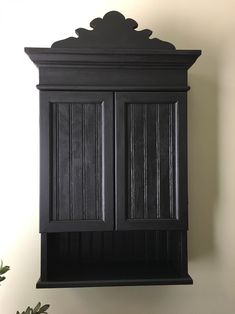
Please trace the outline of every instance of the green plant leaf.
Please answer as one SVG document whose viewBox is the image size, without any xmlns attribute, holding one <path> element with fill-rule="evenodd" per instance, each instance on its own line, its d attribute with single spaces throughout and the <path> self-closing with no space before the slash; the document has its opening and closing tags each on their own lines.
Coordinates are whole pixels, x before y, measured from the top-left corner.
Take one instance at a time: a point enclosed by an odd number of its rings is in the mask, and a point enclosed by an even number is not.
<svg viewBox="0 0 235 314">
<path fill-rule="evenodd" d="M 10 270 L 10 267 L 9 266 L 5 266 L 1 268 L 0 273 L 1 274 L 3 274 Z"/>
<path fill-rule="evenodd" d="M 40 309 L 41 305 L 40 301 L 35 307 L 33 310 L 33 313 L 36 314 L 39 309 Z"/>
<path fill-rule="evenodd" d="M 0 275 L 2 275 L 6 273 L 8 270 L 9 272 L 10 267 L 8 266 L 3 266 L 3 262 L 1 259 L 0 268 Z M 0 282 L 1 282 L 6 279 L 5 276 L 0 276 Z"/>
<path fill-rule="evenodd" d="M 24 310 L 21 314 L 47 314 L 49 313 L 45 312 L 50 306 L 49 304 L 46 304 L 41 307 L 41 303 L 39 302 L 35 307 L 33 310 L 32 308 L 28 306 L 25 312 Z M 16 314 L 20 314 L 20 313 L 18 310 Z"/>
<path fill-rule="evenodd" d="M 27 307 L 25 314 L 30 314 L 31 310 L 31 308 L 29 307 Z"/>
<path fill-rule="evenodd" d="M 42 306 L 38 312 L 39 313 L 43 313 L 51 306 L 47 304 L 43 306 Z"/>
</svg>

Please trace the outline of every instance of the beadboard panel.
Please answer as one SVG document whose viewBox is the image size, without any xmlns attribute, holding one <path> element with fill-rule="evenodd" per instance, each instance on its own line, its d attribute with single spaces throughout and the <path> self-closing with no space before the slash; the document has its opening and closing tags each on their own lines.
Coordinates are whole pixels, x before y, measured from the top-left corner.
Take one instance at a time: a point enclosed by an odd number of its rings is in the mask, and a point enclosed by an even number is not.
<svg viewBox="0 0 235 314">
<path fill-rule="evenodd" d="M 50 253 L 53 256 L 57 255 L 58 259 L 66 261 L 70 256 L 75 261 L 80 263 L 85 262 L 99 262 L 103 261 L 108 262 L 143 261 L 165 261 L 165 258 L 162 253 L 167 251 L 167 233 L 164 231 L 156 232 L 158 231 L 133 231 L 130 235 L 129 231 L 113 232 L 106 231 L 108 232 L 87 232 L 75 233 L 51 234 L 49 238 L 55 251 Z"/>
<path fill-rule="evenodd" d="M 54 159 L 53 178 L 54 183 L 53 206 L 53 213 L 52 220 L 90 220 L 88 219 L 98 220 L 103 219 L 102 214 L 102 185 L 102 166 L 101 162 L 102 156 L 102 103 L 95 104 L 95 103 L 88 104 L 76 103 L 53 103 L 53 155 Z"/>
<path fill-rule="evenodd" d="M 118 230 L 133 229 L 164 229 L 164 226 L 175 228 L 186 227 L 187 219 L 182 222 L 183 214 L 187 208 L 187 190 L 184 189 L 184 183 L 179 188 L 179 182 L 185 183 L 187 172 L 187 164 L 182 164 L 178 157 L 178 153 L 185 147 L 186 141 L 183 135 L 186 130 L 186 125 L 183 121 L 186 116 L 186 105 L 184 93 L 144 92 L 129 93 L 123 92 L 117 92 L 115 103 L 116 146 L 116 225 Z M 181 152 L 181 157 L 187 155 L 187 150 Z"/>
<path fill-rule="evenodd" d="M 91 231 L 106 228 L 112 231 L 114 206 L 113 201 L 113 146 L 112 142 L 113 124 L 113 97 L 112 93 L 73 92 L 55 92 L 53 93 L 43 92 L 41 109 L 44 113 L 42 117 L 48 117 L 48 122 L 41 130 L 41 139 L 45 140 L 49 138 L 49 144 L 48 154 L 50 158 L 49 165 L 49 186 L 48 207 L 42 206 L 43 217 L 47 222 L 47 231 L 55 232 L 58 231 L 79 231 L 85 228 Z M 43 149 L 42 154 L 47 152 Z M 44 174 L 42 173 L 42 181 Z"/>
<path fill-rule="evenodd" d="M 138 219 L 175 218 L 175 204 L 174 200 L 175 178 L 175 156 L 174 152 L 175 140 L 175 108 L 176 104 L 158 103 L 160 104 L 127 104 L 127 132 L 128 136 L 127 140 L 128 160 L 128 219 Z"/>
</svg>

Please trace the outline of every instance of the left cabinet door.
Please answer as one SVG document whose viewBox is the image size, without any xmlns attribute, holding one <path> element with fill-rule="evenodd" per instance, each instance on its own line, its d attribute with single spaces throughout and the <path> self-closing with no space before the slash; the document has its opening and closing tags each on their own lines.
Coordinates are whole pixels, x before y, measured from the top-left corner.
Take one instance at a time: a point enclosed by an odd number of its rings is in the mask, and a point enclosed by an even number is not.
<svg viewBox="0 0 235 314">
<path fill-rule="evenodd" d="M 106 92 L 84 92 L 42 91 L 40 95 L 40 232 L 62 232 L 108 230 L 113 230 L 114 201 L 113 190 L 114 175 L 113 166 L 113 94 Z"/>
</svg>

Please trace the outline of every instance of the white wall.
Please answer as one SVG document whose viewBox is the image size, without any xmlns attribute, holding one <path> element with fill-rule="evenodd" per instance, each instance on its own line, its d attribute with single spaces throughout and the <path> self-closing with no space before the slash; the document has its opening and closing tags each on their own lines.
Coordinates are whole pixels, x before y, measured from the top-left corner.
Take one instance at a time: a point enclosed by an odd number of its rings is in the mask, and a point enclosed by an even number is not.
<svg viewBox="0 0 235 314">
<path fill-rule="evenodd" d="M 11 314 L 39 301 L 51 303 L 50 314 L 117 314 L 121 313 L 172 314 L 230 314 L 235 312 L 235 157 L 235 60 L 234 56 L 235 46 L 235 1 L 229 0 L 218 1 L 214 0 L 151 0 L 139 1 L 135 0 L 58 1 L 2 0 L 0 4 L 0 28 L 1 32 L 0 67 L 0 148 L 0 257 L 12 267 L 0 289 L 0 313 Z M 192 88 L 189 94 L 189 184 L 190 199 L 189 269 L 195 283 L 191 286 L 92 288 L 36 290 L 35 283 L 39 277 L 38 190 L 39 155 L 38 130 L 38 92 L 35 87 L 38 81 L 38 71 L 23 51 L 24 46 L 49 47 L 53 41 L 74 35 L 74 29 L 81 27 L 89 27 L 89 21 L 98 16 L 102 17 L 108 10 L 120 10 L 126 16 L 138 20 L 140 29 L 147 28 L 154 30 L 154 35 L 172 42 L 180 49 L 203 49 L 203 54 L 190 71 L 189 82 Z"/>
</svg>

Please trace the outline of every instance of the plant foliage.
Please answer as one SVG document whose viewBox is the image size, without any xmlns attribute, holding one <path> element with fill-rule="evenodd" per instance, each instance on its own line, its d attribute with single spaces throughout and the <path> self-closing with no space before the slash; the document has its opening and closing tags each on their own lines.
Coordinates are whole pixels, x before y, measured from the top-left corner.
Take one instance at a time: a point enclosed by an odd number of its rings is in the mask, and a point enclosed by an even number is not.
<svg viewBox="0 0 235 314">
<path fill-rule="evenodd" d="M 28 306 L 26 310 L 21 313 L 18 311 L 17 310 L 16 314 L 49 314 L 45 311 L 51 306 L 47 304 L 43 305 L 42 306 L 40 302 L 33 308 L 32 308 Z M 6 279 L 5 276 L 1 276 L 4 275 L 8 270 L 9 272 L 10 268 L 9 266 L 3 266 L 3 262 L 1 259 L 0 268 L 0 282 Z"/>
<path fill-rule="evenodd" d="M 41 305 L 40 301 L 35 307 L 36 308 L 27 307 L 27 309 L 21 313 L 21 314 L 47 314 L 47 312 L 46 312 L 50 305 L 47 304 L 42 306 Z M 16 314 L 20 314 L 18 310 L 16 313 Z"/>
<path fill-rule="evenodd" d="M 7 278 L 5 276 L 1 276 L 2 275 L 6 273 L 6 272 L 10 270 L 10 267 L 8 266 L 3 266 L 3 262 L 1 259 L 0 267 L 0 282 L 1 282 Z"/>
</svg>

